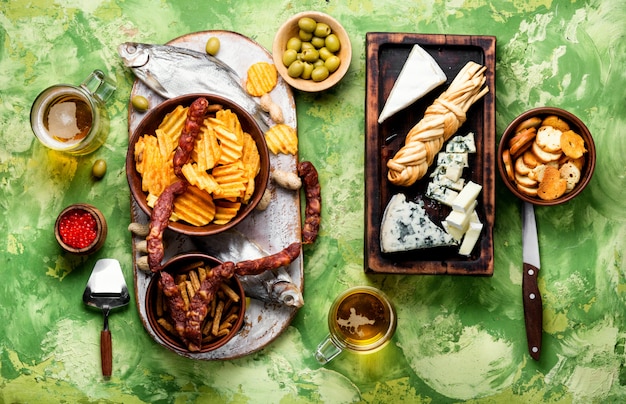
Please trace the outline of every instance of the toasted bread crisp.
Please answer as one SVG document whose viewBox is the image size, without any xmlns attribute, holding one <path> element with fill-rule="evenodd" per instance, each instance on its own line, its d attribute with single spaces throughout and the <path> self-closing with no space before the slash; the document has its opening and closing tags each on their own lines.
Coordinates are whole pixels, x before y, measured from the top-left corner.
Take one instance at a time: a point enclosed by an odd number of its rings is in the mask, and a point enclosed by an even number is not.
<svg viewBox="0 0 626 404">
<path fill-rule="evenodd" d="M 564 132 L 570 129 L 569 125 L 567 122 L 555 115 L 550 115 L 543 119 L 541 126 L 550 126 L 562 132 Z"/>
<path fill-rule="evenodd" d="M 562 178 L 558 168 L 548 165 L 545 169 L 542 180 L 539 184 L 537 195 L 544 200 L 553 200 L 558 198 L 565 193 L 567 186 L 567 181 Z"/>
<path fill-rule="evenodd" d="M 249 94 L 253 96 L 259 97 L 273 90 L 277 83 L 277 71 L 275 65 L 265 62 L 257 62 L 250 66 L 247 73 L 246 89 Z"/>
<path fill-rule="evenodd" d="M 573 131 L 569 130 L 562 134 L 560 141 L 563 152 L 569 157 L 573 159 L 577 159 L 583 156 L 586 151 L 584 141 L 581 136 Z"/>
</svg>

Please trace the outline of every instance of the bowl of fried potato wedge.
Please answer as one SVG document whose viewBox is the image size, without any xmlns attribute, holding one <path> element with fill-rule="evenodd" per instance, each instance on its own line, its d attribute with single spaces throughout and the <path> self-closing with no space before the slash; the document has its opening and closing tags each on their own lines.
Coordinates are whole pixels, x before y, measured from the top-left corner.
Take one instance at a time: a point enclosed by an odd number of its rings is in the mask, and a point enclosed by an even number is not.
<svg viewBox="0 0 626 404">
<path fill-rule="evenodd" d="M 176 318 L 186 317 L 191 308 L 197 309 L 200 293 L 207 278 L 211 276 L 211 270 L 222 263 L 217 258 L 201 253 L 184 253 L 176 256 L 167 261 L 163 268 L 171 277 L 174 287 L 170 293 L 165 293 L 159 276 L 154 276 L 149 283 L 146 295 L 146 311 L 148 323 L 162 344 L 177 353 L 205 353 L 220 348 L 234 337 L 240 330 L 244 322 L 246 302 L 244 289 L 236 276 L 222 282 L 213 297 L 201 302 L 206 309 L 206 315 L 196 331 L 201 334 L 201 342 L 199 346 L 194 342 L 186 340 L 186 335 L 180 335 L 182 324 L 178 323 L 178 329 Z M 171 314 L 178 309 L 178 314 Z M 174 302 L 175 308 L 171 307 Z"/>
<path fill-rule="evenodd" d="M 550 206 L 565 203 L 580 194 L 591 180 L 596 164 L 596 149 L 591 133 L 582 121 L 570 112 L 554 107 L 540 107 L 526 111 L 511 122 L 502 135 L 498 148 L 498 168 L 503 181 L 509 190 L 520 199 L 536 205 Z"/>
<path fill-rule="evenodd" d="M 169 185 L 182 180 L 188 183 L 186 190 L 174 198 L 168 226 L 173 231 L 192 236 L 207 236 L 221 232 L 238 224 L 253 211 L 263 196 L 269 179 L 269 153 L 263 133 L 253 117 L 240 106 L 225 98 L 207 94 L 190 94 L 167 100 L 148 111 L 130 137 L 126 160 L 126 173 L 132 196 L 143 211 L 150 216 L 159 197 Z M 190 105 L 200 97 L 206 98 L 209 105 L 194 141 L 193 148 L 181 170 L 183 178 L 175 175 L 173 161 L 185 124 Z"/>
<path fill-rule="evenodd" d="M 319 92 L 330 88 L 338 83 L 345 75 L 351 63 L 352 51 L 350 39 L 344 27 L 333 17 L 325 13 L 314 11 L 306 11 L 294 15 L 285 21 L 279 28 L 274 38 L 272 49 L 272 56 L 278 73 L 290 86 L 305 92 Z"/>
</svg>

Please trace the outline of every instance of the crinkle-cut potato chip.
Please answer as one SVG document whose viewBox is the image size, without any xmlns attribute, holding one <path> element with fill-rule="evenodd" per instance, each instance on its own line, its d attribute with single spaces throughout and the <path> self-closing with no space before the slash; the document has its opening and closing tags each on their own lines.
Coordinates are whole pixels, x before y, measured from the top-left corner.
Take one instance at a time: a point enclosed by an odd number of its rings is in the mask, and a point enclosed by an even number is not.
<svg viewBox="0 0 626 404">
<path fill-rule="evenodd" d="M 267 62 L 257 62 L 250 66 L 247 72 L 246 89 L 249 94 L 253 96 L 259 97 L 273 90 L 277 83 L 277 71 L 275 65 Z"/>
<path fill-rule="evenodd" d="M 240 139 L 235 133 L 230 131 L 222 126 L 216 126 L 213 128 L 220 143 L 221 153 L 220 157 L 218 161 L 218 165 L 229 164 L 240 160 L 242 156 L 243 146 L 243 138 Z"/>
<path fill-rule="evenodd" d="M 241 207 L 241 202 L 234 202 L 223 200 L 216 200 L 215 203 L 215 216 L 213 220 L 214 224 L 225 224 L 234 218 Z"/>
<path fill-rule="evenodd" d="M 182 105 L 178 105 L 174 110 L 166 115 L 163 119 L 161 123 L 157 128 L 172 136 L 172 140 L 174 145 L 178 145 L 178 141 L 185 123 L 188 111 L 188 107 L 183 107 Z"/>
<path fill-rule="evenodd" d="M 221 148 L 216 135 L 212 127 L 208 126 L 202 127 L 202 129 L 196 140 L 195 146 L 191 154 L 191 159 L 197 162 L 199 168 L 206 171 L 211 169 L 217 165 L 221 155 Z"/>
<path fill-rule="evenodd" d="M 219 191 L 220 186 L 217 182 L 214 177 L 205 170 L 203 170 L 199 167 L 197 163 L 186 163 L 181 169 L 183 174 L 189 183 L 190 184 L 199 188 L 211 194 Z"/>
<path fill-rule="evenodd" d="M 238 141 L 241 141 L 243 134 L 243 130 L 241 126 L 240 122 L 236 114 L 229 109 L 224 109 L 216 112 L 215 118 L 220 121 L 221 121 L 222 125 L 232 132 L 237 136 Z"/>
<path fill-rule="evenodd" d="M 175 198 L 173 205 L 173 211 L 178 219 L 197 226 L 203 226 L 209 224 L 214 219 L 216 211 L 216 206 L 210 194 L 194 186 L 189 186 L 183 194 Z"/>
<path fill-rule="evenodd" d="M 160 152 L 164 158 L 171 158 L 171 156 L 174 152 L 178 145 L 177 141 L 171 132 L 167 132 L 161 129 L 156 128 L 155 133 L 158 143 Z"/>
<path fill-rule="evenodd" d="M 219 189 L 214 192 L 214 197 L 224 199 L 235 199 L 243 196 L 246 189 L 247 179 L 242 161 L 238 161 L 234 163 L 223 165 L 219 165 L 212 170 L 212 175 L 219 185 Z"/>
<path fill-rule="evenodd" d="M 171 183 L 173 171 L 172 163 L 162 156 L 158 144 L 156 136 L 144 135 L 137 141 L 141 146 L 135 149 L 135 160 L 141 168 L 137 170 L 142 174 L 142 190 L 151 194 L 160 195 L 163 190 Z"/>
<path fill-rule="evenodd" d="M 276 155 L 280 153 L 296 155 L 298 148 L 298 138 L 295 129 L 285 124 L 277 124 L 265 132 L 265 137 L 268 148 Z"/>
<path fill-rule="evenodd" d="M 250 134 L 244 132 L 244 140 L 242 158 L 243 165 L 245 170 L 245 174 L 247 182 L 243 198 L 243 202 L 246 203 L 250 200 L 255 188 L 255 183 L 254 179 L 260 170 L 260 157 L 256 143 Z"/>
</svg>

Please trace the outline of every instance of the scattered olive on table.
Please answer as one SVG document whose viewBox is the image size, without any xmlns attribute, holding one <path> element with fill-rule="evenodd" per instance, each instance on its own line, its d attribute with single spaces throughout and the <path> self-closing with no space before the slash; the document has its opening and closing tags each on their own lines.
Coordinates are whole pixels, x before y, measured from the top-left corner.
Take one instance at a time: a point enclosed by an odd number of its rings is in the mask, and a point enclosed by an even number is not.
<svg viewBox="0 0 626 404">
<path fill-rule="evenodd" d="M 99 179 L 103 178 L 106 173 L 107 169 L 107 165 L 106 161 L 102 159 L 97 159 L 94 163 L 92 167 L 92 174 L 95 178 Z"/>
<path fill-rule="evenodd" d="M 293 78 L 299 78 L 319 82 L 325 80 L 331 74 L 338 69 L 341 62 L 340 58 L 335 54 L 340 50 L 341 46 L 340 40 L 333 32 L 328 24 L 316 21 L 312 18 L 308 17 L 303 17 L 298 20 L 298 36 L 291 37 L 287 42 L 282 59 L 283 63 L 287 68 L 287 74 Z"/>
<path fill-rule="evenodd" d="M 140 112 L 148 111 L 149 107 L 149 102 L 144 96 L 138 95 L 136 95 L 131 98 L 131 103 L 134 109 Z"/>
<path fill-rule="evenodd" d="M 205 51 L 206 49 L 206 53 L 212 56 L 214 56 L 219 52 L 220 46 L 220 42 L 219 38 L 215 37 L 210 37 L 207 41 Z"/>
</svg>

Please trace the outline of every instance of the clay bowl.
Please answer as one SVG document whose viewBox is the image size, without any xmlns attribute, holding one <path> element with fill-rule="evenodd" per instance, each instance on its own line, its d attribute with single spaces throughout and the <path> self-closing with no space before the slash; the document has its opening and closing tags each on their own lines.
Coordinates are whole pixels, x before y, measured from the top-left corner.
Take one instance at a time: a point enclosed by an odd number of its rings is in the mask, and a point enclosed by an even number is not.
<svg viewBox="0 0 626 404">
<path fill-rule="evenodd" d="M 260 155 L 260 170 L 255 179 L 255 190 L 248 203 L 242 205 L 236 216 L 229 222 L 223 225 L 211 223 L 203 226 L 197 226 L 181 221 L 170 221 L 168 227 L 176 232 L 192 236 L 206 236 L 213 235 L 234 227 L 248 216 L 258 204 L 264 194 L 269 178 L 269 153 L 262 131 L 252 116 L 237 104 L 225 98 L 214 95 L 204 94 L 189 94 L 167 100 L 148 111 L 132 134 L 129 143 L 126 159 L 126 169 L 127 179 L 132 195 L 139 206 L 147 215 L 151 215 L 152 209 L 147 203 L 147 193 L 142 190 L 141 181 L 141 175 L 137 172 L 134 158 L 136 141 L 145 134 L 154 135 L 157 128 L 165 116 L 179 105 L 188 106 L 199 97 L 205 97 L 212 104 L 219 104 L 237 114 L 243 130 L 251 135 L 255 141 Z"/>
<path fill-rule="evenodd" d="M 518 198 L 536 205 L 549 206 L 562 204 L 574 198 L 583 191 L 591 179 L 596 165 L 596 151 L 594 142 L 590 131 L 580 119 L 568 111 L 553 107 L 538 107 L 525 112 L 517 117 L 508 125 L 501 138 L 498 148 L 498 169 L 505 185 Z M 580 168 L 580 178 L 570 191 L 555 199 L 546 200 L 537 195 L 529 194 L 528 189 L 519 187 L 520 181 L 527 181 L 523 178 L 515 179 L 516 170 L 515 165 L 517 158 L 524 153 L 520 152 L 511 155 L 511 139 L 519 132 L 518 127 L 532 118 L 537 117 L 543 120 L 550 116 L 556 116 L 568 124 L 570 129 L 579 135 L 583 140 L 586 151 L 581 160 L 576 161 Z M 562 157 L 551 163 L 559 167 L 565 162 L 570 159 L 562 153 Z M 532 153 L 532 139 L 527 150 Z M 510 158 L 505 155 L 508 151 Z"/>
<path fill-rule="evenodd" d="M 351 61 L 352 53 L 350 40 L 346 31 L 338 21 L 329 15 L 320 12 L 310 11 L 306 11 L 294 15 L 281 25 L 274 38 L 272 51 L 274 63 L 279 74 L 290 86 L 299 90 L 307 92 L 319 92 L 330 88 L 339 82 L 345 75 L 350 65 Z M 324 23 L 328 24 L 332 31 L 339 39 L 341 46 L 338 52 L 334 53 L 339 57 L 341 61 L 339 68 L 328 76 L 325 80 L 317 82 L 310 79 L 294 78 L 290 77 L 287 73 L 287 68 L 283 63 L 282 59 L 288 40 L 293 37 L 298 37 L 299 28 L 298 25 L 298 20 L 304 17 L 309 17 L 319 23 Z"/>
<path fill-rule="evenodd" d="M 78 255 L 87 255 L 98 251 L 104 244 L 107 236 L 108 228 L 104 215 L 95 207 L 89 204 L 79 203 L 66 207 L 58 216 L 55 223 L 54 231 L 56 240 L 62 249 L 66 252 Z"/>
<path fill-rule="evenodd" d="M 221 347 L 234 337 L 241 328 L 245 315 L 245 292 L 236 275 L 225 282 L 238 296 L 238 301 L 225 303 L 225 308 L 221 318 L 223 323 L 229 313 L 236 312 L 236 319 L 232 320 L 228 333 L 203 343 L 199 351 L 190 351 L 175 332 L 169 331 L 160 323 L 158 319 L 164 319 L 173 324 L 167 311 L 163 313 L 156 308 L 159 303 L 164 304 L 157 294 L 162 293 L 159 287 L 159 277 L 158 273 L 150 281 L 147 289 L 145 306 L 148 322 L 153 331 L 167 348 L 179 353 L 194 354 L 210 352 Z M 212 268 L 222 263 L 215 258 L 201 253 L 187 253 L 173 257 L 165 263 L 163 270 L 171 274 L 175 281 L 179 275 L 187 274 L 188 279 L 190 271 L 197 271 L 198 265 L 207 268 Z M 219 301 L 229 301 L 222 291 L 216 296 Z M 207 320 L 213 318 L 209 313 Z"/>
</svg>

